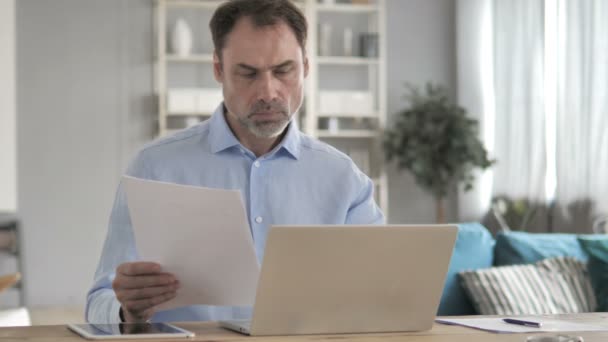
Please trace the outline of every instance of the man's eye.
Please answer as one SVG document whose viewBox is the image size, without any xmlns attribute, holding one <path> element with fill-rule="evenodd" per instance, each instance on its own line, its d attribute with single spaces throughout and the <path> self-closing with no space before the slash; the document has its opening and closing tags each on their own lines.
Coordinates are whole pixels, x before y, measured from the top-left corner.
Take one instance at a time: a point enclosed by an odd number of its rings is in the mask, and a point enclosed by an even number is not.
<svg viewBox="0 0 608 342">
<path fill-rule="evenodd" d="M 243 77 L 247 78 L 252 79 L 256 77 L 256 73 L 245 73 L 240 75 L 244 76 Z"/>
<path fill-rule="evenodd" d="M 278 69 L 274 71 L 274 74 L 280 76 L 282 76 L 287 74 L 293 69 L 289 68 L 285 68 L 283 69 Z"/>
</svg>

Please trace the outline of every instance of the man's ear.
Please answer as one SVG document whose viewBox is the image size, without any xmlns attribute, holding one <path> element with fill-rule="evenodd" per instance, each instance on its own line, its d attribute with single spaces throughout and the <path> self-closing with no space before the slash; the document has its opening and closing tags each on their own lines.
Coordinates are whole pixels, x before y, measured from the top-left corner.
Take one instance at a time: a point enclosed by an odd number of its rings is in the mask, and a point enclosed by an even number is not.
<svg viewBox="0 0 608 342">
<path fill-rule="evenodd" d="M 214 51 L 213 56 L 213 65 L 214 77 L 218 83 L 223 83 L 223 70 L 221 60 L 216 51 Z"/>
<path fill-rule="evenodd" d="M 309 61 L 307 56 L 304 56 L 304 77 L 306 78 L 308 76 L 309 70 Z"/>
</svg>

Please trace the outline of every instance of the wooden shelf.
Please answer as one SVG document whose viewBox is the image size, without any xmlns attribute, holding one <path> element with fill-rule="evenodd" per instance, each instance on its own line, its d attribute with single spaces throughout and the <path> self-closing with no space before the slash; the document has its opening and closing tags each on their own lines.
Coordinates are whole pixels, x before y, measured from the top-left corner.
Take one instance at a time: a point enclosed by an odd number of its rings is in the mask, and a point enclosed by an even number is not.
<svg viewBox="0 0 608 342">
<path fill-rule="evenodd" d="M 167 6 L 171 8 L 200 8 L 215 9 L 220 4 L 227 1 L 225 0 L 164 0 Z"/>
<path fill-rule="evenodd" d="M 227 1 L 228 0 L 163 0 L 169 8 L 196 8 L 215 9 L 219 5 Z M 304 2 L 300 0 L 294 0 L 295 5 L 300 8 L 304 8 Z"/>
<path fill-rule="evenodd" d="M 209 117 L 213 115 L 213 113 L 203 112 L 167 112 L 167 116 L 200 116 Z"/>
<path fill-rule="evenodd" d="M 172 135 L 177 132 L 182 130 L 185 129 L 185 128 L 181 129 L 165 129 L 167 130 L 163 133 L 165 134 L 160 135 L 160 137 L 164 137 Z"/>
<path fill-rule="evenodd" d="M 374 138 L 379 136 L 379 132 L 375 130 L 338 130 L 338 132 L 334 133 L 327 130 L 318 130 L 316 135 L 320 138 Z"/>
<path fill-rule="evenodd" d="M 183 127 L 185 128 L 173 129 L 166 129 L 164 133 L 165 134 L 159 134 L 158 137 L 164 137 L 175 134 L 176 133 L 187 129 L 191 127 Z"/>
<path fill-rule="evenodd" d="M 333 114 L 318 114 L 317 117 L 320 118 L 346 118 L 359 119 L 357 118 L 364 119 L 378 119 L 379 117 L 379 113 L 372 113 L 350 114 L 340 113 L 337 113 Z"/>
<path fill-rule="evenodd" d="M 377 58 L 362 57 L 356 56 L 318 56 L 316 61 L 320 64 L 335 65 L 374 65 L 379 63 L 379 59 Z"/>
<path fill-rule="evenodd" d="M 372 4 L 318 4 L 316 9 L 320 12 L 350 13 L 356 12 L 365 13 L 371 13 L 376 12 L 379 10 L 377 6 Z"/>
<path fill-rule="evenodd" d="M 173 54 L 167 54 L 165 59 L 169 62 L 173 62 L 194 63 L 212 63 L 213 61 L 213 55 L 211 54 L 194 54 L 187 56 L 181 56 Z"/>
</svg>

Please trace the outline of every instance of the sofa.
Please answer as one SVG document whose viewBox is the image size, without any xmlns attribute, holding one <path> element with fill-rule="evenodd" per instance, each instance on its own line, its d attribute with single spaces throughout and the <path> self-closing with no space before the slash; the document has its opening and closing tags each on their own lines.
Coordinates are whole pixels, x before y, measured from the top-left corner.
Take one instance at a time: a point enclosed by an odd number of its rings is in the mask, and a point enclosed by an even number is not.
<svg viewBox="0 0 608 342">
<path fill-rule="evenodd" d="M 589 300 L 593 309 L 583 311 L 608 311 L 608 235 L 592 234 L 585 235 L 554 233 L 500 232 L 495 237 L 482 225 L 478 223 L 459 224 L 459 229 L 457 237 L 438 310 L 440 316 L 480 314 L 478 303 L 469 290 L 462 276 L 468 271 L 475 270 L 495 269 L 502 266 L 529 265 L 561 257 L 580 262 L 584 267 L 579 276 L 589 277 L 591 292 Z M 558 283 L 565 282 L 559 279 Z"/>
</svg>

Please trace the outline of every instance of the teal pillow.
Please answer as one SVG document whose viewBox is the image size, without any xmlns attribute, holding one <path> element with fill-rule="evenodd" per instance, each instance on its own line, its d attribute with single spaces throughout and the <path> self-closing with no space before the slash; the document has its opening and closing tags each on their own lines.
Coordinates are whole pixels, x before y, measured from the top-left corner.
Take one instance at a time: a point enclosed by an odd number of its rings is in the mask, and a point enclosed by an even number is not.
<svg viewBox="0 0 608 342">
<path fill-rule="evenodd" d="M 513 232 L 499 232 L 496 237 L 496 244 L 494 254 L 495 258 L 494 262 L 496 266 L 500 266 L 520 264 L 528 264 L 537 262 L 541 260 L 554 257 L 571 256 L 586 263 L 588 256 L 578 241 L 577 235 L 573 234 L 543 233 Z"/>
<path fill-rule="evenodd" d="M 588 269 L 598 302 L 598 307 L 597 311 L 604 312 L 608 311 L 608 235 L 591 235 L 587 236 L 580 236 L 578 240 L 586 252 L 589 254 Z"/>
<path fill-rule="evenodd" d="M 442 296 L 437 314 L 441 316 L 456 315 L 471 315 L 476 313 L 472 303 L 464 291 L 458 277 L 458 273 L 462 271 L 491 267 L 493 260 L 494 239 L 487 229 L 482 225 L 478 223 L 465 223 L 457 225 L 459 229 L 455 246 L 453 250 Z"/>
</svg>

